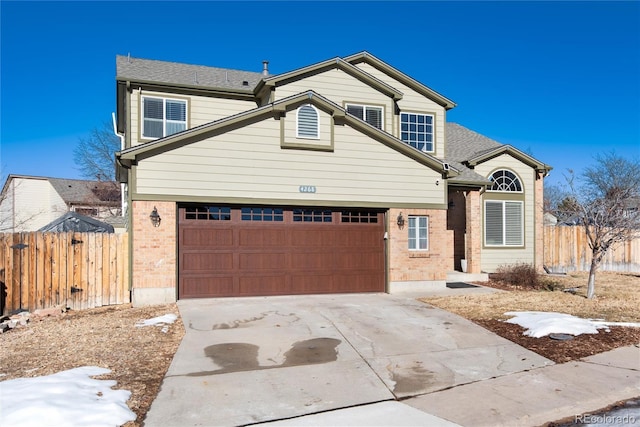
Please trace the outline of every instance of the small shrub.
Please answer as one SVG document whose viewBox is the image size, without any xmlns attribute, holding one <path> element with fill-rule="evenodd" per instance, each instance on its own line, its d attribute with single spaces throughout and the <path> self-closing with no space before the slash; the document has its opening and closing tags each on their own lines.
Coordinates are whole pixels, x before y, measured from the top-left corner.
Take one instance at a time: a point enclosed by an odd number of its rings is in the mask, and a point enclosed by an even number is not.
<svg viewBox="0 0 640 427">
<path fill-rule="evenodd" d="M 490 277 L 495 280 L 512 286 L 529 288 L 534 289 L 540 289 L 542 286 L 540 275 L 536 268 L 533 265 L 525 263 L 517 263 L 515 264 L 499 266 L 494 274 Z"/>
</svg>

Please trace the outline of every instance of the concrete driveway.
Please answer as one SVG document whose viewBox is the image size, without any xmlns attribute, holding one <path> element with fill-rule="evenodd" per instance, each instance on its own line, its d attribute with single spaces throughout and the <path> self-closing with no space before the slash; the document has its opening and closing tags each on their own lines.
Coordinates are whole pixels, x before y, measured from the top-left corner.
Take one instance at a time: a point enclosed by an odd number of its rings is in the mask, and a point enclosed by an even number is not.
<svg viewBox="0 0 640 427">
<path fill-rule="evenodd" d="M 551 364 L 548 360 L 492 333 L 458 316 L 405 297 L 383 294 L 349 294 L 345 295 L 327 295 L 187 300 L 177 302 L 187 331 L 166 376 L 159 394 L 147 416 L 144 427 L 242 425 L 293 418 L 303 415 L 382 402 L 394 403 L 412 412 L 416 409 L 392 401 Z M 415 413 L 406 413 L 407 424 L 415 423 Z"/>
</svg>

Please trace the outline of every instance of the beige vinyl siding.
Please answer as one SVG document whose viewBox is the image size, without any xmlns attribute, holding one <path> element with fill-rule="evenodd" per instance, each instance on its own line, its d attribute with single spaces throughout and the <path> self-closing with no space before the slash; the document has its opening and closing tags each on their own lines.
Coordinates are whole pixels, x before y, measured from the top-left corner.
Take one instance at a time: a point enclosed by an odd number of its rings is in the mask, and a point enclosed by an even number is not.
<svg viewBox="0 0 640 427">
<path fill-rule="evenodd" d="M 492 272 L 500 265 L 522 262 L 534 264 L 535 249 L 534 204 L 534 195 L 535 173 L 533 169 L 507 154 L 503 154 L 475 167 L 476 172 L 486 177 L 498 169 L 507 169 L 515 172 L 522 182 L 524 194 L 524 248 L 492 248 L 484 246 L 484 218 L 482 223 L 482 244 L 481 255 L 482 263 L 481 267 L 483 271 Z M 485 192 L 481 198 L 481 213 L 484 217 L 484 200 L 500 200 L 500 193 Z"/>
<path fill-rule="evenodd" d="M 299 200 L 313 204 L 314 200 L 351 203 L 356 205 L 361 202 L 388 203 L 445 204 L 444 186 L 434 184 L 440 176 L 429 168 L 362 134 L 346 125 L 335 127 L 335 150 L 330 152 L 280 148 L 280 125 L 278 120 L 270 118 L 263 121 L 188 145 L 141 161 L 136 168 L 137 190 L 133 197 L 150 196 L 162 196 L 176 201 L 191 198 L 210 198 L 234 200 L 247 199 Z M 316 186 L 316 193 L 300 193 L 300 185 Z"/>
<path fill-rule="evenodd" d="M 277 87 L 275 91 L 275 100 L 281 99 L 310 90 L 313 90 L 342 107 L 345 107 L 344 102 L 356 104 L 382 106 L 384 107 L 384 130 L 391 133 L 392 126 L 393 104 L 392 99 L 383 94 L 372 87 L 339 69 L 333 69 L 322 73 L 317 74 Z"/>
<path fill-rule="evenodd" d="M 141 132 L 140 126 L 141 114 L 140 109 L 142 96 L 149 96 L 165 98 L 187 99 L 187 118 L 188 128 L 192 128 L 229 116 L 252 109 L 257 107 L 256 102 L 231 99 L 197 96 L 193 95 L 189 96 L 171 94 L 141 90 L 135 90 L 131 97 L 131 138 L 133 146 L 148 142 L 151 140 L 140 138 Z"/>
<path fill-rule="evenodd" d="M 433 155 L 440 158 L 444 158 L 444 144 L 445 138 L 444 131 L 446 116 L 445 108 L 420 94 L 414 90 L 394 79 L 370 65 L 365 63 L 358 63 L 356 66 L 371 75 L 397 89 L 403 93 L 403 98 L 397 102 L 401 112 L 408 112 L 430 114 L 435 115 L 435 150 Z M 388 131 L 399 138 L 399 123 L 394 123 L 393 132 Z"/>
</svg>

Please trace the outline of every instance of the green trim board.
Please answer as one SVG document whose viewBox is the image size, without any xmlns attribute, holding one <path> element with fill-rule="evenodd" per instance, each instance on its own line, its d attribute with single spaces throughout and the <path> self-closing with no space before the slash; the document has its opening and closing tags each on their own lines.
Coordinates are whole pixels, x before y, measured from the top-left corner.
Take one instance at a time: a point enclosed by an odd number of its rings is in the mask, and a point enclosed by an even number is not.
<svg viewBox="0 0 640 427">
<path fill-rule="evenodd" d="M 510 145 L 504 145 L 485 152 L 470 159 L 465 162 L 468 166 L 474 167 L 479 164 L 503 154 L 507 154 L 540 172 L 547 173 L 552 169 L 552 167 L 536 160 L 532 157 Z"/>
<path fill-rule="evenodd" d="M 350 207 L 384 209 L 391 208 L 414 209 L 447 210 L 447 204 L 409 203 L 384 203 L 372 201 L 342 201 L 319 199 L 279 199 L 257 198 L 223 197 L 212 197 L 186 196 L 179 194 L 166 195 L 150 194 L 132 194 L 132 200 L 139 201 L 161 201 L 181 203 L 211 203 L 235 205 L 250 205 L 283 206 L 318 207 Z"/>
</svg>

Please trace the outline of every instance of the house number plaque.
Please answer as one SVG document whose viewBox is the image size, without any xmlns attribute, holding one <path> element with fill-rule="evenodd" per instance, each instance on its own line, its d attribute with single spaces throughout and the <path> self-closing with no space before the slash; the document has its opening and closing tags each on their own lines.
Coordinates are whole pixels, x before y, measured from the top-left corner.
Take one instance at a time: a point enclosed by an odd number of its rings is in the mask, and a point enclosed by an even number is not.
<svg viewBox="0 0 640 427">
<path fill-rule="evenodd" d="M 300 186 L 299 187 L 299 192 L 302 193 L 316 193 L 316 186 L 302 185 Z"/>
</svg>

